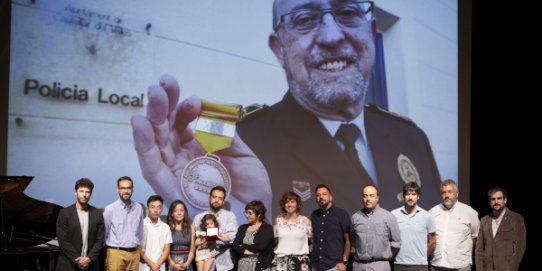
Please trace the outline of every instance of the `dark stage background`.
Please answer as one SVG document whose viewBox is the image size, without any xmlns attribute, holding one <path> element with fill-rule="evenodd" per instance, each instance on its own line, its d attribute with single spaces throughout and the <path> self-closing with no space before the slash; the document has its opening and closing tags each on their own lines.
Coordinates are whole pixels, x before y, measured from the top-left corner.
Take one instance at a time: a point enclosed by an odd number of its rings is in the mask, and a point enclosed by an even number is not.
<svg viewBox="0 0 542 271">
<path fill-rule="evenodd" d="M 520 270 L 533 270 L 535 250 L 534 245 L 538 235 L 533 218 L 527 208 L 537 209 L 538 196 L 532 197 L 533 192 L 538 192 L 536 184 L 540 174 L 540 159 L 531 157 L 540 157 L 538 135 L 532 132 L 532 125 L 539 122 L 533 122 L 538 106 L 534 105 L 537 100 L 532 98 L 532 91 L 536 91 L 531 78 L 538 78 L 530 76 L 522 68 L 522 61 L 531 57 L 528 43 L 519 42 L 515 34 L 502 31 L 501 27 L 496 26 L 496 22 L 505 22 L 508 29 L 518 29 L 526 23 L 522 20 L 517 19 L 503 21 L 498 8 L 479 2 L 473 8 L 472 41 L 472 75 L 471 92 L 472 106 L 471 129 L 471 157 L 470 174 L 471 185 L 470 196 L 471 206 L 477 210 L 481 217 L 490 212 L 487 197 L 487 190 L 494 186 L 502 186 L 508 190 L 508 207 L 524 216 L 527 230 L 527 247 Z"/>
</svg>

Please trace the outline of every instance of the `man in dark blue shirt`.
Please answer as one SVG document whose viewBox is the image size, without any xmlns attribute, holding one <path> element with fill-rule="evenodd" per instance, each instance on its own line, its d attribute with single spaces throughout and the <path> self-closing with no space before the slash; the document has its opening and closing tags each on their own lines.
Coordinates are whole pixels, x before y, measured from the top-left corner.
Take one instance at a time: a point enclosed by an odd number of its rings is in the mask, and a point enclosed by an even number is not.
<svg viewBox="0 0 542 271">
<path fill-rule="evenodd" d="M 350 217 L 346 211 L 332 204 L 333 199 L 330 188 L 323 184 L 318 184 L 315 190 L 317 204 L 320 208 L 312 212 L 311 216 L 311 220 L 313 228 L 313 238 L 314 242 L 311 257 L 311 262 L 312 270 L 332 270 L 345 271 L 349 256 L 351 247 L 349 235 L 350 225 Z"/>
</svg>

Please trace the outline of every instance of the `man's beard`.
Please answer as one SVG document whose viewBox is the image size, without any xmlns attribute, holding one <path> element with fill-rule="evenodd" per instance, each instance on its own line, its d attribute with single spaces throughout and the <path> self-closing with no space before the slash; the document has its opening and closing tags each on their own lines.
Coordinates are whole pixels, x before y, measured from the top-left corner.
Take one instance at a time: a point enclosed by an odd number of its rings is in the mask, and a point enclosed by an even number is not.
<svg viewBox="0 0 542 271">
<path fill-rule="evenodd" d="M 453 200 L 447 200 L 443 201 L 443 205 L 448 209 L 451 209 L 454 205 L 455 201 Z"/>
<path fill-rule="evenodd" d="M 329 201 L 326 201 L 322 202 L 322 201 L 318 203 L 319 206 L 322 211 L 325 211 L 329 205 Z"/>
<path fill-rule="evenodd" d="M 304 100 L 310 101 L 319 107 L 327 109 L 334 112 L 340 111 L 347 107 L 355 104 L 364 99 L 368 87 L 368 83 L 361 74 L 355 78 L 354 84 L 346 87 L 344 83 L 352 81 L 352 76 L 346 76 L 326 79 L 317 81 L 311 78 L 309 82 L 309 89 L 303 90 L 296 82 L 292 81 L 289 82 L 290 90 L 298 96 L 304 97 Z"/>
<path fill-rule="evenodd" d="M 217 212 L 221 209 L 221 206 L 215 207 L 214 206 L 211 202 L 210 207 L 210 209 L 214 212 L 216 213 Z"/>
<path fill-rule="evenodd" d="M 301 97 L 305 100 L 310 102 L 319 107 L 327 109 L 334 112 L 338 112 L 365 99 L 365 97 L 369 84 L 369 79 L 365 77 L 362 71 L 361 63 L 358 59 L 358 55 L 349 48 L 342 48 L 329 52 L 319 52 L 314 54 L 310 59 L 305 66 L 308 78 L 308 86 L 303 86 L 298 83 L 293 76 L 296 72 L 292 71 L 290 67 L 286 67 L 289 88 L 296 96 Z M 316 78 L 310 71 L 325 59 L 334 56 L 345 56 L 355 62 L 349 64 L 356 68 L 357 72 L 346 76 L 342 76 L 325 78 Z"/>
</svg>

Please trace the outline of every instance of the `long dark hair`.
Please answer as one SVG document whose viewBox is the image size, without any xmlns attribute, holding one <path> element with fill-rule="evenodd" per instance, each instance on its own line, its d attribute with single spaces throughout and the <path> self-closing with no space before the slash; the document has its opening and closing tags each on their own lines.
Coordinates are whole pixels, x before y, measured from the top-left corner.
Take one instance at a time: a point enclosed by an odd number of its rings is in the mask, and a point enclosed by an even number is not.
<svg viewBox="0 0 542 271">
<path fill-rule="evenodd" d="M 186 206 L 184 202 L 180 200 L 175 200 L 170 204 L 167 217 L 167 222 L 172 232 L 173 232 L 177 229 L 175 229 L 176 224 L 174 218 L 173 220 L 173 215 L 175 210 L 178 205 L 182 205 L 183 206 L 185 211 L 185 215 L 183 220 L 181 224 L 182 226 L 181 232 L 183 236 L 187 236 L 188 235 L 191 223 L 188 215 L 188 211 Z"/>
</svg>

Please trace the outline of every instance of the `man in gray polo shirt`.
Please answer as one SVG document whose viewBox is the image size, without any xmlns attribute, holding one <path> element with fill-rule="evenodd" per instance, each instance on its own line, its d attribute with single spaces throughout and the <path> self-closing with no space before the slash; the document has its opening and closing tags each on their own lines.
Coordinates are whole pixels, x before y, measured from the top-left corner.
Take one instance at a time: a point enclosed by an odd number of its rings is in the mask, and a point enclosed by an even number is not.
<svg viewBox="0 0 542 271">
<path fill-rule="evenodd" d="M 390 271 L 391 267 L 389 262 L 397 253 L 401 245 L 400 232 L 396 218 L 388 211 L 378 206 L 379 197 L 377 188 L 373 185 L 368 185 L 362 188 L 362 196 L 364 208 L 352 215 L 351 220 L 351 233 L 352 243 L 355 250 L 354 256 L 353 271 L 372 270 Z"/>
</svg>

